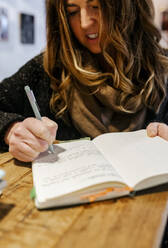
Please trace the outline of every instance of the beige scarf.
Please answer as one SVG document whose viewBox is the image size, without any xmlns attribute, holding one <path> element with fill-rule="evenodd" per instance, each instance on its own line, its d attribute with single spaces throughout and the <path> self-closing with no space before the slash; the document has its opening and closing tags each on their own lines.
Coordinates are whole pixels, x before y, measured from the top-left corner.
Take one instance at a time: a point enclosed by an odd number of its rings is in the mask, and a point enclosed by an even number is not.
<svg viewBox="0 0 168 248">
<path fill-rule="evenodd" d="M 146 114 L 146 110 L 144 107 L 135 113 L 131 114 L 125 113 L 117 110 L 115 106 L 116 99 L 117 95 L 115 90 L 111 87 L 107 85 L 103 86 L 98 92 L 93 95 L 89 95 L 83 94 L 76 89 L 74 89 L 74 93 L 70 108 L 70 113 L 74 126 L 78 129 L 80 133 L 86 136 L 93 138 L 103 133 L 112 132 L 131 131 L 141 129 L 143 126 Z"/>
</svg>

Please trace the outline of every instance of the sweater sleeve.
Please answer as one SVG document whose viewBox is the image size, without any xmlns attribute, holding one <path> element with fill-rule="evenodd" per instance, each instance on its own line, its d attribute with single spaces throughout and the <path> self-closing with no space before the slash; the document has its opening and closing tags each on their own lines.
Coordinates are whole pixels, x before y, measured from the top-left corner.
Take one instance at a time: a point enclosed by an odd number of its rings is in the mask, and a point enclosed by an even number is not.
<svg viewBox="0 0 168 248">
<path fill-rule="evenodd" d="M 26 118 L 34 115 L 29 102 L 25 93 L 24 88 L 27 84 L 32 89 L 36 98 L 42 116 L 46 116 L 51 119 L 57 122 L 59 127 L 57 134 L 57 139 L 64 140 L 81 138 L 81 134 L 73 127 L 72 123 L 68 125 L 61 119 L 56 119 L 54 114 L 50 110 L 49 102 L 51 97 L 52 91 L 50 87 L 50 80 L 48 76 L 45 72 L 43 67 L 43 63 L 42 54 L 37 56 L 28 62 L 16 73 L 12 76 L 3 80 L 0 84 L 0 151 L 7 151 L 8 147 L 4 141 L 4 137 L 7 130 L 10 125 L 15 122 L 24 120 Z"/>
<path fill-rule="evenodd" d="M 38 63 L 37 62 L 37 58 L 34 58 L 27 63 L 17 72 L 12 76 L 3 80 L 0 84 L 0 150 L 3 151 L 7 150 L 8 148 L 4 141 L 4 137 L 7 130 L 10 125 L 15 122 L 24 120 L 27 116 L 25 109 L 26 100 L 25 97 L 24 86 L 29 85 L 31 84 L 33 77 L 33 75 L 37 74 L 36 71 L 38 71 L 37 68 Z"/>
</svg>

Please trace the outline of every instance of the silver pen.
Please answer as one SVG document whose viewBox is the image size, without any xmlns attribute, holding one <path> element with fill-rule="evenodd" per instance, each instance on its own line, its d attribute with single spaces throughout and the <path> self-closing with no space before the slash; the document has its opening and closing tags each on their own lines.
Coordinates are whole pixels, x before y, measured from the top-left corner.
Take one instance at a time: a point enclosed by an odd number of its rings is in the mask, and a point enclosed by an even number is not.
<svg viewBox="0 0 168 248">
<path fill-rule="evenodd" d="M 41 114 L 40 114 L 36 100 L 33 92 L 30 88 L 29 86 L 25 86 L 24 88 L 29 101 L 31 106 L 36 118 L 39 120 L 42 120 Z M 54 153 L 54 150 L 53 145 L 49 145 L 49 151 L 52 153 Z"/>
</svg>

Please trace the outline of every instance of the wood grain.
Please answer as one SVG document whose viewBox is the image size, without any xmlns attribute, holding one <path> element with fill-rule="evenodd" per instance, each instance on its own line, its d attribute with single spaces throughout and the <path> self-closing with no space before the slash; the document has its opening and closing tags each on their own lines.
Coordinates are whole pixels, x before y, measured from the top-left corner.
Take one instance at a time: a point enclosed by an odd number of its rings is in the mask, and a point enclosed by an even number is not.
<svg viewBox="0 0 168 248">
<path fill-rule="evenodd" d="M 168 192 L 155 193 L 138 196 L 131 198 L 126 198 L 74 207 L 39 211 L 35 208 L 34 203 L 30 198 L 30 191 L 33 185 L 32 180 L 31 165 L 14 160 L 9 153 L 0 155 L 0 167 L 6 171 L 6 178 L 8 182 L 8 186 L 0 197 L 0 247 L 5 248 L 27 248 L 31 247 L 40 248 L 82 248 L 86 247 L 97 248 L 127 248 L 142 248 L 159 247 L 163 233 L 168 213 Z"/>
</svg>

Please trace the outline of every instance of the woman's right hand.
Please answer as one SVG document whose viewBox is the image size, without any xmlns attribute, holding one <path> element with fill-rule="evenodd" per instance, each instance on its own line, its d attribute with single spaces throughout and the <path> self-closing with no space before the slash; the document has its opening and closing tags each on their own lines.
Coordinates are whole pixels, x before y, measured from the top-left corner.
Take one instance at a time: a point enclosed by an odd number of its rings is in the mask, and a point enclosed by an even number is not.
<svg viewBox="0 0 168 248">
<path fill-rule="evenodd" d="M 56 133 L 58 128 L 57 124 L 53 121 L 47 118 L 48 117 L 44 117 L 43 116 L 42 121 L 35 118 L 27 118 L 23 121 L 12 124 L 8 130 L 5 136 L 5 143 L 9 145 L 9 152 L 17 159 L 21 161 L 27 162 L 31 162 L 32 161 L 38 156 L 40 152 L 43 152 L 48 149 L 49 144 L 52 144 L 56 137 Z"/>
</svg>

